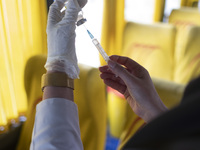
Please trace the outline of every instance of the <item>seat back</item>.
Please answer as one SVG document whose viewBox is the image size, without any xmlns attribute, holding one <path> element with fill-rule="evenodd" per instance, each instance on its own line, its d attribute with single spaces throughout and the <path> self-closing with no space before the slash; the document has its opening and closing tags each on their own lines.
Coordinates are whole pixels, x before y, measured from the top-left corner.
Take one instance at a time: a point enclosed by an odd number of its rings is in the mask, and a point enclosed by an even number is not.
<svg viewBox="0 0 200 150">
<path fill-rule="evenodd" d="M 99 77 L 99 73 L 97 68 L 94 68 L 83 65 L 80 65 L 80 79 L 75 80 L 75 89 L 74 93 L 75 101 L 78 107 L 79 113 L 79 121 L 80 125 L 81 137 L 83 143 L 84 149 L 91 150 L 102 150 L 104 147 L 105 138 L 106 134 L 106 105 L 105 86 Z M 29 59 L 26 66 L 25 75 L 25 84 L 28 100 L 28 104 L 27 120 L 23 126 L 18 145 L 18 150 L 29 150 L 30 145 L 33 126 L 34 124 L 36 107 L 37 103 L 41 101 L 42 97 L 41 84 L 41 76 L 46 72 L 43 66 L 46 61 L 46 56 L 41 55 L 37 55 Z"/>
<path fill-rule="evenodd" d="M 190 26 L 196 25 L 200 25 L 200 14 L 198 10 L 198 8 L 185 7 L 181 7 L 183 8 L 177 9 L 172 10 L 172 11 L 169 17 L 169 23 L 174 24 L 178 29 L 183 30 L 185 27 Z"/>
<path fill-rule="evenodd" d="M 200 74 L 200 26 L 195 26 L 197 27 L 190 27 L 185 31 L 185 35 L 186 36 L 182 37 L 182 47 L 180 52 L 179 53 L 178 58 L 176 61 L 176 63 L 174 75 L 174 81 L 180 83 L 186 84 L 191 80 L 199 76 Z"/>
<path fill-rule="evenodd" d="M 191 38 L 191 36 L 198 36 L 196 35 L 192 35 L 191 29 L 189 29 L 196 26 L 200 26 L 200 14 L 197 8 L 194 8 L 184 7 L 182 8 L 173 10 L 169 17 L 169 23 L 170 23 L 176 26 L 177 29 L 176 44 L 174 56 L 175 60 L 175 65 L 176 67 L 174 73 L 174 79 L 172 79 L 176 82 L 186 84 L 191 78 L 192 80 L 192 76 L 194 77 L 197 75 L 191 75 L 194 73 L 190 68 L 190 74 L 187 70 L 187 74 L 188 74 L 187 76 L 185 71 L 184 73 L 183 71 L 186 65 L 187 64 L 183 65 L 183 63 L 189 63 L 188 57 L 185 56 L 186 51 L 189 52 L 189 47 L 187 46 L 191 45 L 195 45 Z M 194 51 L 196 50 L 190 50 L 194 52 L 190 52 L 190 57 L 192 57 L 192 55 L 196 55 Z M 196 38 L 195 42 L 197 40 Z"/>
<path fill-rule="evenodd" d="M 107 103 L 108 108 L 108 112 L 109 128 L 110 129 L 109 131 L 112 136 L 112 137 L 119 138 L 121 135 L 124 129 L 126 112 L 127 108 L 127 103 L 123 95 L 117 91 L 109 87 L 107 89 L 107 95 L 108 105 Z"/>
<path fill-rule="evenodd" d="M 176 9 L 172 10 L 172 11 L 169 17 L 169 23 L 175 25 L 177 29 L 176 45 L 175 50 L 175 61 L 179 61 L 180 58 L 179 54 L 181 53 L 184 42 L 183 44 L 183 38 L 184 38 L 187 31 L 187 28 L 193 26 L 200 26 L 200 14 L 197 8 L 194 8 L 184 7 L 180 9 Z"/>
<path fill-rule="evenodd" d="M 105 142 L 106 136 L 107 118 L 106 103 L 106 92 L 105 85 L 99 76 L 99 72 L 97 68 L 95 68 L 88 66 L 79 64 L 80 72 L 80 79 L 76 79 L 75 82 L 75 88 L 74 93 L 75 103 L 77 104 L 79 112 L 79 121 L 80 125 L 81 137 L 83 143 L 84 149 L 89 150 L 100 150 L 104 149 Z"/>
<path fill-rule="evenodd" d="M 32 133 L 33 128 L 34 124 L 36 110 L 36 106 L 42 99 L 41 81 L 41 77 L 45 72 L 45 68 L 43 67 L 46 61 L 46 56 L 42 55 L 38 55 L 30 58 L 27 62 L 25 70 L 25 74 L 24 79 L 26 92 L 27 94 L 28 105 L 27 114 L 26 112 L 27 119 L 25 123 L 23 125 L 20 136 L 17 148 L 17 150 L 29 150 L 31 141 Z"/>
<path fill-rule="evenodd" d="M 124 33 L 123 51 L 122 54 L 129 57 L 133 59 L 146 68 L 149 72 L 152 77 L 163 78 L 161 79 L 172 80 L 173 78 L 173 64 L 174 54 L 173 56 L 175 43 L 174 44 L 175 39 L 176 31 L 175 27 L 171 25 L 160 23 L 148 25 L 130 22 L 126 25 Z"/>
</svg>

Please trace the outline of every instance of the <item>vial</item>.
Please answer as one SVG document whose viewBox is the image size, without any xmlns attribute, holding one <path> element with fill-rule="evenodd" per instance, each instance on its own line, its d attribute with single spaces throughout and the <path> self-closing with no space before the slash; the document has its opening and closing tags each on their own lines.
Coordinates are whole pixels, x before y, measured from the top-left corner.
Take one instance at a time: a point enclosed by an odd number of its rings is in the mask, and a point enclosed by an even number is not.
<svg viewBox="0 0 200 150">
<path fill-rule="evenodd" d="M 87 21 L 84 17 L 83 19 L 83 11 L 80 11 L 78 15 L 77 21 L 76 25 L 79 26 L 83 24 Z"/>
</svg>

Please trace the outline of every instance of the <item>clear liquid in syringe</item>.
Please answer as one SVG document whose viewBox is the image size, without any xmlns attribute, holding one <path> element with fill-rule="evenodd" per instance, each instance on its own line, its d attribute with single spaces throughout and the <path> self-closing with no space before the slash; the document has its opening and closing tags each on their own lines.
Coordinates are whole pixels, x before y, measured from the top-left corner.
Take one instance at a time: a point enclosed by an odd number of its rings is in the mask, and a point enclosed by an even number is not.
<svg viewBox="0 0 200 150">
<path fill-rule="evenodd" d="M 85 26 L 84 24 L 85 29 L 86 29 L 88 34 L 92 40 L 92 42 L 98 50 L 99 52 L 107 63 L 108 63 L 109 57 L 106 53 L 105 51 L 98 41 L 91 33 Z"/>
</svg>

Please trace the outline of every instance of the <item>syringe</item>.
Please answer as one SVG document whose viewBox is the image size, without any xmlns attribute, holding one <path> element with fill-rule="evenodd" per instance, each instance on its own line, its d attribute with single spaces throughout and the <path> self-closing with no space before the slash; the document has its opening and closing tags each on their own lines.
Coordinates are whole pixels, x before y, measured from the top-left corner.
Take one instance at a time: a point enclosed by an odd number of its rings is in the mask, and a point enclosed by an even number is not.
<svg viewBox="0 0 200 150">
<path fill-rule="evenodd" d="M 109 57 L 104 50 L 96 38 L 94 38 L 94 37 L 90 32 L 88 29 L 86 29 L 90 37 L 91 38 L 93 43 L 98 50 L 99 52 L 102 56 L 104 60 L 108 63 Z"/>
<path fill-rule="evenodd" d="M 98 50 L 99 52 L 107 63 L 108 63 L 109 57 L 104 50 L 96 38 L 94 38 L 94 37 L 86 27 L 84 26 L 86 29 L 89 35 L 92 40 L 93 43 Z M 83 13 L 84 12 L 80 11 L 78 17 L 76 25 L 79 26 L 85 23 L 86 21 L 85 17 L 84 19 L 83 17 Z M 64 7 L 59 11 L 64 12 L 62 11 L 66 10 L 67 6 L 67 1 L 65 4 L 65 7 Z M 77 3 L 76 3 L 77 5 L 79 4 Z"/>
</svg>

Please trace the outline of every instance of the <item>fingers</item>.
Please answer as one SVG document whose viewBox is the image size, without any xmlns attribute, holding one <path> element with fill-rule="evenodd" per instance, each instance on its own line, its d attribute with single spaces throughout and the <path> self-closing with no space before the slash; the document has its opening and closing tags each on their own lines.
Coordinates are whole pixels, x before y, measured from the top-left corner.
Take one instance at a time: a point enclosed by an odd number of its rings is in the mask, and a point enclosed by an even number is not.
<svg viewBox="0 0 200 150">
<path fill-rule="evenodd" d="M 129 69 L 133 70 L 139 66 L 140 68 L 140 65 L 138 63 L 127 57 L 120 56 L 116 55 L 112 55 L 111 57 L 110 55 L 110 59 L 124 66 Z"/>
<path fill-rule="evenodd" d="M 55 2 L 59 2 L 64 4 L 67 0 L 55 0 Z"/>
<path fill-rule="evenodd" d="M 101 78 L 104 77 L 103 79 L 108 78 L 114 81 L 116 81 L 117 81 L 116 79 L 114 80 L 114 76 L 115 78 L 118 77 L 119 77 L 121 81 L 120 80 L 120 84 L 124 84 L 125 85 L 124 81 L 125 82 L 130 80 L 128 79 L 132 76 L 130 74 L 125 68 L 111 60 L 109 62 L 108 60 L 108 65 L 100 67 L 99 69 L 103 74 L 102 73 Z"/>
<path fill-rule="evenodd" d="M 116 90 L 122 94 L 124 94 L 126 90 L 126 86 L 121 84 L 119 84 L 119 83 L 109 79 L 105 79 L 104 82 L 106 85 Z"/>
<path fill-rule="evenodd" d="M 47 27 L 49 28 L 53 28 L 51 27 L 54 26 L 59 22 L 62 20 L 63 14 L 59 11 L 64 7 L 64 3 L 67 1 L 65 0 L 56 0 L 50 7 L 48 17 L 48 23 Z"/>
<path fill-rule="evenodd" d="M 125 84 L 121 78 L 116 76 L 115 74 L 107 72 L 103 72 L 105 73 L 100 74 L 100 76 L 103 80 L 108 79 L 109 79 L 118 83 L 122 85 L 126 85 Z"/>
<path fill-rule="evenodd" d="M 122 79 L 121 78 L 116 76 L 109 68 L 107 65 L 105 66 L 103 66 L 99 68 L 99 69 L 101 73 L 100 75 L 101 79 L 103 79 L 105 84 L 108 86 L 109 86 L 123 94 L 124 94 L 125 90 L 126 90 L 126 86 Z"/>
<path fill-rule="evenodd" d="M 78 0 L 78 3 L 81 8 L 82 8 L 86 5 L 87 1 L 88 0 Z"/>
<path fill-rule="evenodd" d="M 80 10 L 81 12 L 81 9 L 77 1 L 78 0 L 68 0 L 68 3 L 66 5 L 67 8 L 65 12 L 65 16 L 63 18 L 59 23 L 59 25 L 63 26 L 63 27 L 67 25 L 71 25 L 71 26 L 73 29 L 74 31 L 75 23 L 77 20 L 78 14 Z"/>
<path fill-rule="evenodd" d="M 81 9 L 77 1 L 78 0 L 68 0 L 66 4 L 66 5 L 67 8 L 65 12 L 61 13 L 61 10 L 65 5 L 66 0 L 56 0 L 51 6 L 49 11 L 48 20 L 48 25 L 47 27 L 51 29 L 53 27 L 59 23 L 61 25 L 71 24 L 71 23 L 75 25 L 75 21 L 76 23 L 78 13 Z"/>
<path fill-rule="evenodd" d="M 137 77 L 141 78 L 145 76 L 147 72 L 147 70 L 139 64 L 133 60 L 127 57 L 120 56 L 116 55 L 112 55 L 111 57 L 110 55 L 110 59 L 126 67 L 129 72 Z"/>
<path fill-rule="evenodd" d="M 108 63 L 108 65 L 111 70 L 115 75 L 120 77 L 125 83 L 128 83 L 129 79 L 130 81 L 131 75 L 124 67 L 123 67 L 119 64 L 111 60 L 109 60 Z"/>
<path fill-rule="evenodd" d="M 114 74 L 106 73 L 102 73 L 100 76 L 103 80 L 106 85 L 109 86 L 114 89 L 118 91 L 123 94 L 124 94 L 125 90 L 126 90 L 126 86 L 122 80 L 118 77 L 117 78 Z"/>
<path fill-rule="evenodd" d="M 77 0 L 71 0 L 71 1 L 73 1 L 74 4 L 75 6 L 80 12 L 81 8 L 79 2 Z M 69 0 L 70 1 L 70 0 Z"/>
<path fill-rule="evenodd" d="M 112 73 L 113 72 L 109 69 L 108 65 L 104 66 L 99 67 L 99 71 L 102 72 Z"/>
</svg>

